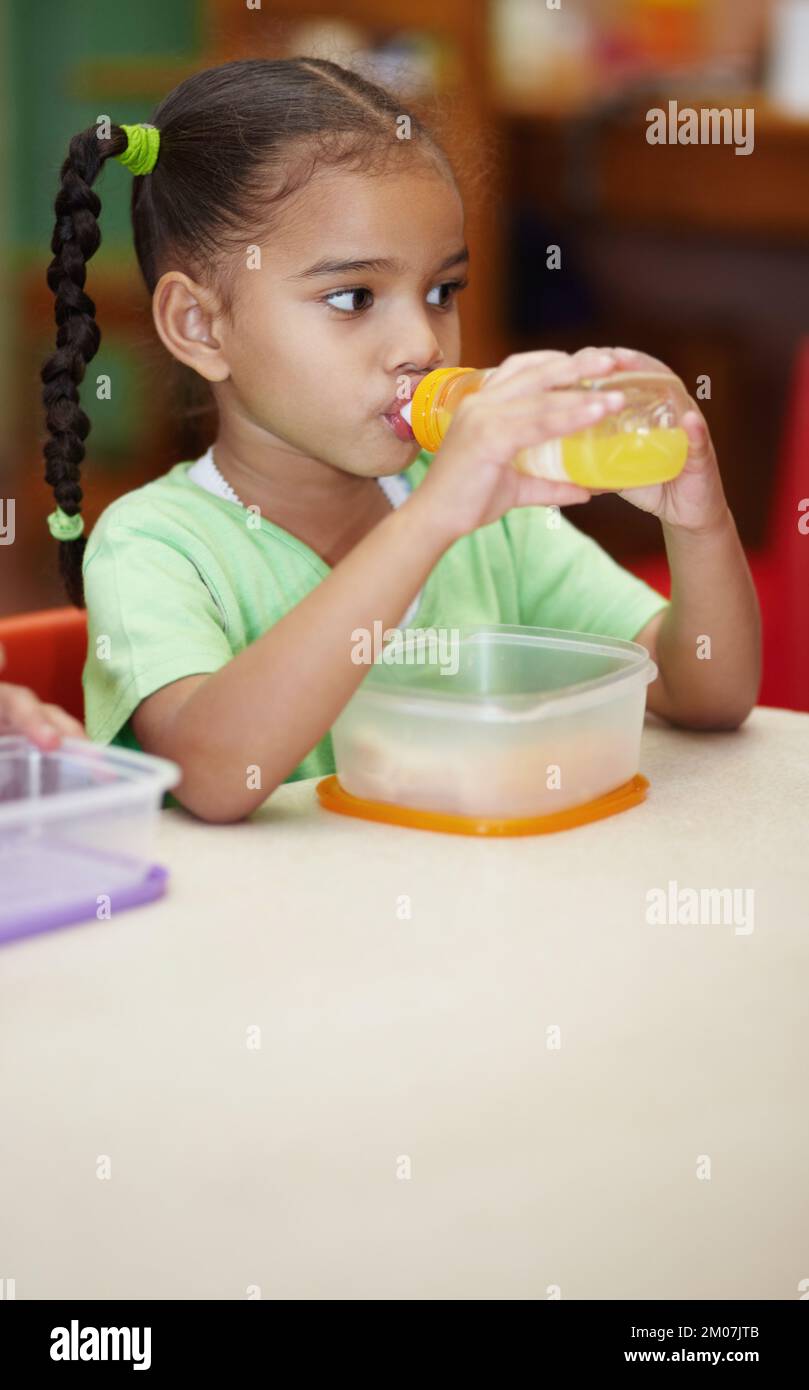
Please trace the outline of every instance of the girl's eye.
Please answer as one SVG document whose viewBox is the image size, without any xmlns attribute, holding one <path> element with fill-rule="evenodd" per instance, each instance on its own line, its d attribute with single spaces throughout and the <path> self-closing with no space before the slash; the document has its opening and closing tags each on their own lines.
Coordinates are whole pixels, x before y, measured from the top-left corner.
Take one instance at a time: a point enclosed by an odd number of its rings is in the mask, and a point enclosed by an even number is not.
<svg viewBox="0 0 809 1390">
<path fill-rule="evenodd" d="M 331 306 L 337 309 L 341 313 L 347 314 L 352 311 L 357 312 L 356 306 L 353 306 L 350 302 L 355 296 L 362 295 L 371 295 L 370 291 L 362 286 L 357 288 L 341 290 L 325 296 L 325 302 L 329 303 L 333 300 L 338 300 L 349 301 L 348 307 L 344 304 L 338 307 L 337 303 Z"/>
<path fill-rule="evenodd" d="M 436 293 L 440 294 L 442 290 L 449 290 L 450 293 L 446 301 L 435 304 L 435 301 L 430 301 L 428 295 L 428 302 L 433 302 L 435 306 L 446 310 L 450 307 L 457 292 L 465 288 L 468 283 L 467 279 L 445 282 L 431 290 L 430 294 Z"/>
<path fill-rule="evenodd" d="M 350 289 L 343 289 L 324 296 L 324 301 L 341 314 L 347 317 L 361 312 L 369 306 L 363 303 L 358 307 L 353 303 L 355 296 L 368 296 L 373 302 L 373 296 L 371 291 L 364 287 L 357 287 Z M 450 308 L 456 292 L 466 287 L 468 283 L 467 279 L 445 282 L 429 292 L 428 302 L 440 309 L 446 309 Z M 431 300 L 429 295 L 440 294 L 445 290 L 450 290 L 450 295 L 443 302 Z"/>
</svg>

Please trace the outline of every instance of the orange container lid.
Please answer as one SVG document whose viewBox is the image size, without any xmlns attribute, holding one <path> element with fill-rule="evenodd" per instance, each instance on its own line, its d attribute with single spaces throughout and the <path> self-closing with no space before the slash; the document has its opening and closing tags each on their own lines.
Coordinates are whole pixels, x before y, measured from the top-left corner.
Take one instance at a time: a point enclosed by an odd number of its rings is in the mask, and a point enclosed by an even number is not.
<svg viewBox="0 0 809 1390">
<path fill-rule="evenodd" d="M 321 805 L 329 811 L 375 821 L 449 833 L 488 836 L 513 836 L 555 832 L 591 822 L 623 811 L 644 800 L 650 783 L 643 774 L 638 773 L 625 783 L 600 797 L 562 811 L 530 817 L 506 818 L 487 817 L 425 811 L 353 796 L 342 787 L 336 775 L 329 775 L 317 783 L 316 792 Z"/>
</svg>

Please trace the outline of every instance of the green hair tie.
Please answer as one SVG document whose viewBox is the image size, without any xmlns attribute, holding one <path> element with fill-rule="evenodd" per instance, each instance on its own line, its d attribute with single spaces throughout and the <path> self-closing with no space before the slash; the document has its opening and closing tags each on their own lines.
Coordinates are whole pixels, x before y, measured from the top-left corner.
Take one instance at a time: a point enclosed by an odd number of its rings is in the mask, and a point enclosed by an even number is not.
<svg viewBox="0 0 809 1390">
<path fill-rule="evenodd" d="M 51 535 L 56 539 L 62 541 L 72 541 L 80 536 L 84 528 L 84 518 L 79 514 L 71 516 L 63 511 L 59 505 L 48 517 L 47 522 Z"/>
<path fill-rule="evenodd" d="M 160 131 L 154 126 L 142 123 L 133 125 L 121 125 L 120 128 L 126 132 L 128 140 L 126 150 L 115 157 L 135 175 L 146 175 L 152 171 L 157 161 L 160 142 Z"/>
</svg>

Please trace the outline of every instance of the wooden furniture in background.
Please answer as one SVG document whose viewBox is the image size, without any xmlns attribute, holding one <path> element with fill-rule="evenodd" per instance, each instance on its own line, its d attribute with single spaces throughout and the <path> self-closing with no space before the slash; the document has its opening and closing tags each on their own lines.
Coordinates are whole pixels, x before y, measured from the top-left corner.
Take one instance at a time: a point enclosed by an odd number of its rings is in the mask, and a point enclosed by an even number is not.
<svg viewBox="0 0 809 1390">
<path fill-rule="evenodd" d="M 730 144 L 650 145 L 645 138 L 647 110 L 678 98 L 675 90 L 664 95 L 648 95 L 601 108 L 597 102 L 555 107 L 544 100 L 534 104 L 511 97 L 496 102 L 496 112 L 503 123 L 512 179 L 519 178 L 522 191 L 537 198 L 547 212 L 596 216 L 605 221 L 653 228 L 675 226 L 683 232 L 718 232 L 732 237 L 773 238 L 805 245 L 809 234 L 809 119 L 788 116 L 773 109 L 757 92 L 714 94 L 711 98 L 682 94 L 677 106 L 751 108 L 755 111 L 753 153 L 737 156 Z"/>
<path fill-rule="evenodd" d="M 627 246 L 665 245 L 664 260 L 671 271 L 704 254 L 716 258 L 724 248 L 745 256 L 751 273 L 770 273 L 780 249 L 794 261 L 805 255 L 809 230 L 809 121 L 778 114 L 755 92 L 680 98 L 677 106 L 743 106 L 755 109 L 753 154 L 736 156 L 732 145 L 650 145 L 646 139 L 646 111 L 677 96 L 673 92 L 599 104 L 597 97 L 559 103 L 510 97 L 499 102 L 507 160 L 504 176 L 504 200 L 511 213 L 525 208 L 566 252 L 574 252 L 589 293 L 570 327 L 543 324 L 544 245 L 536 244 L 535 315 L 520 311 L 521 327 L 509 340 L 512 352 L 543 344 L 573 350 L 589 342 L 635 345 L 667 362 L 693 388 L 699 375 L 710 375 L 712 399 L 700 403 L 711 428 L 730 505 L 746 546 L 763 544 L 772 500 L 772 481 L 785 401 L 787 371 L 803 325 L 791 304 L 781 310 L 796 321 L 780 337 L 777 360 L 767 341 L 759 344 L 755 317 L 746 329 L 731 304 L 722 312 L 704 306 L 705 278 L 680 275 L 682 294 L 673 309 L 670 296 L 644 295 L 633 294 L 633 266 Z M 659 526 L 614 498 L 604 497 L 575 512 L 574 521 L 620 559 L 663 546 Z M 607 245 L 617 271 L 618 285 L 605 284 L 606 269 L 592 253 Z"/>
</svg>

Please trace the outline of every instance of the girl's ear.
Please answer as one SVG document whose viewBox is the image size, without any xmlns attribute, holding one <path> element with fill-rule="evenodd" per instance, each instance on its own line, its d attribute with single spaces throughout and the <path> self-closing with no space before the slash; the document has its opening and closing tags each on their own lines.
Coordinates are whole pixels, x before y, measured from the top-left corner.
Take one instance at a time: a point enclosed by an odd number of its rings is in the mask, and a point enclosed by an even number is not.
<svg viewBox="0 0 809 1390">
<path fill-rule="evenodd" d="M 179 271 L 169 271 L 160 277 L 152 296 L 152 313 L 156 329 L 163 343 L 176 359 L 190 367 L 207 380 L 213 382 L 224 381 L 230 376 L 230 370 L 216 333 L 217 305 L 211 292 Z"/>
</svg>

